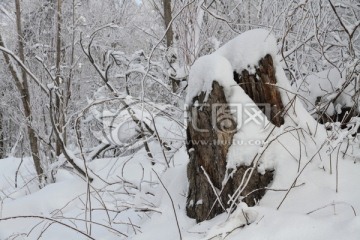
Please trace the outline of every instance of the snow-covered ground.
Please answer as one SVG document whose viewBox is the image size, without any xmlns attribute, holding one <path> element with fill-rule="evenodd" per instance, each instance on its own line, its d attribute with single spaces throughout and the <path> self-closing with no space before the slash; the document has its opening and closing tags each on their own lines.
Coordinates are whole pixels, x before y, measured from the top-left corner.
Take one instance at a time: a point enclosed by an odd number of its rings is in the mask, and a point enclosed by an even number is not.
<svg viewBox="0 0 360 240">
<path fill-rule="evenodd" d="M 297 181 L 298 186 L 291 190 L 281 207 L 277 209 L 297 173 L 298 163 L 291 159 L 283 163 L 282 169 L 275 172 L 275 178 L 264 197 L 257 206 L 249 208 L 242 206 L 252 223 L 248 226 L 241 212 L 237 211 L 229 216 L 225 213 L 211 220 L 197 224 L 186 216 L 185 209 L 187 186 L 186 165 L 188 156 L 183 148 L 175 156 L 176 166 L 164 171 L 147 163 L 145 152 L 142 152 L 142 161 L 139 156 L 132 159 L 96 159 L 89 167 L 106 180 L 115 183 L 111 186 L 97 179 L 90 189 L 92 214 L 91 236 L 96 239 L 180 239 L 176 221 L 177 218 L 183 239 L 244 239 L 335 239 L 358 239 L 360 235 L 360 191 L 358 185 L 360 181 L 360 164 L 352 159 L 339 157 L 338 164 L 338 192 L 336 192 L 336 177 L 335 166 L 337 159 L 335 154 L 332 159 L 333 174 L 320 168 L 318 162 L 310 163 Z M 69 227 L 72 227 L 86 233 L 84 219 L 90 219 L 89 212 L 86 218 L 87 183 L 78 177 L 61 170 L 57 175 L 58 181 L 37 191 L 35 184 L 25 184 L 34 177 L 30 159 L 25 158 L 18 175 L 18 188 L 14 187 L 14 179 L 20 160 L 16 158 L 0 159 L 1 218 L 0 225 L 0 239 L 37 239 L 43 230 L 42 239 L 89 239 Z M 165 190 L 152 170 L 158 173 L 169 194 Z M 69 226 L 62 225 L 39 217 L 51 218 Z M 10 217 L 17 217 L 11 220 L 3 220 Z M 154 182 L 152 187 L 146 180 Z M 114 227 L 119 233 L 108 228 Z M 123 170 L 124 176 L 120 182 Z M 119 232 L 124 233 L 127 237 L 123 236 Z M 21 218 L 26 216 L 31 218 Z"/>
<path fill-rule="evenodd" d="M 224 213 L 210 220 L 198 223 L 186 216 L 185 208 L 188 186 L 186 169 L 189 159 L 184 145 L 180 146 L 179 142 L 184 139 L 184 130 L 172 127 L 172 120 L 162 121 L 160 131 L 160 136 L 174 139 L 172 145 L 174 155 L 165 153 L 156 140 L 149 143 L 156 165 L 151 164 L 145 149 L 141 149 L 133 154 L 116 158 L 96 159 L 88 163 L 88 170 L 94 181 L 89 183 L 65 168 L 60 168 L 55 175 L 57 181 L 38 190 L 34 169 L 30 158 L 19 159 L 12 157 L 0 160 L 0 239 L 133 239 L 275 239 L 321 239 L 336 240 L 340 239 L 357 240 L 360 235 L 360 191 L 358 186 L 360 182 L 360 157 L 359 138 L 353 137 L 351 131 L 334 127 L 332 131 L 327 131 L 309 115 L 300 100 L 294 100 L 295 92 L 290 86 L 276 56 L 276 41 L 266 30 L 255 30 L 239 36 L 213 54 L 202 58 L 196 62 L 190 76 L 188 102 L 202 91 L 210 93 L 214 75 L 224 88 L 229 102 L 248 103 L 252 101 L 241 88 L 231 81 L 232 71 L 246 69 L 251 72 L 258 60 L 266 54 L 273 56 L 278 84 L 284 105 L 290 103 L 292 107 L 285 117 L 285 125 L 272 131 L 253 125 L 238 130 L 235 137 L 250 139 L 255 137 L 264 141 L 264 145 L 252 146 L 232 146 L 227 158 L 229 168 L 244 164 L 256 154 L 264 152 L 258 160 L 258 172 L 274 168 L 274 180 L 268 187 L 266 194 L 253 208 L 241 203 L 233 213 Z M 234 48 L 239 49 L 238 55 L 247 54 L 253 49 L 249 62 L 232 54 Z M 267 128 L 274 127 L 269 123 Z"/>
</svg>

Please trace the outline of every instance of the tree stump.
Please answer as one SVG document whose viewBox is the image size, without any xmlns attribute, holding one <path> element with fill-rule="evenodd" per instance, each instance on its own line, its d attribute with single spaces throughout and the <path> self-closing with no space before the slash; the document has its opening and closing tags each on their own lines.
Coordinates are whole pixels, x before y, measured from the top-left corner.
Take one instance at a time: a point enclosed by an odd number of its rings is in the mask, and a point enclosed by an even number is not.
<svg viewBox="0 0 360 240">
<path fill-rule="evenodd" d="M 187 129 L 187 150 L 190 157 L 190 161 L 187 168 L 187 173 L 189 181 L 189 189 L 186 210 L 189 217 L 194 218 L 198 221 L 212 218 L 225 210 L 220 205 L 227 201 L 227 195 L 223 194 L 231 191 L 228 185 L 221 195 L 217 195 L 222 187 L 222 182 L 225 176 L 226 166 L 226 156 L 236 129 L 236 123 L 229 112 L 223 88 L 215 81 L 212 86 L 212 90 L 206 105 L 204 105 L 205 93 L 201 93 L 200 96 L 194 98 L 192 103 L 198 102 L 200 106 L 192 106 L 190 113 L 191 122 L 189 122 Z M 214 113 L 214 104 L 223 104 L 224 108 L 217 112 L 217 114 L 223 115 L 224 121 L 219 122 L 224 126 L 213 126 L 212 117 Z M 221 204 L 216 200 L 218 196 L 221 200 Z M 217 131 L 217 129 L 222 129 L 226 131 Z"/>
<path fill-rule="evenodd" d="M 187 129 L 187 149 L 190 159 L 187 169 L 187 173 L 189 181 L 189 188 L 186 209 L 187 215 L 198 222 L 213 218 L 217 215 L 226 211 L 230 207 L 229 196 L 232 196 L 239 186 L 246 170 L 252 166 L 240 166 L 232 173 L 230 178 L 225 179 L 230 173 L 225 171 L 232 171 L 226 169 L 228 148 L 231 146 L 233 137 L 236 132 L 237 123 L 232 115 L 224 93 L 223 87 L 214 80 L 210 94 L 205 104 L 206 94 L 203 92 L 192 100 L 193 105 L 190 110 L 190 120 Z M 274 125 L 279 126 L 283 124 L 284 120 L 281 114 L 284 107 L 278 90 L 275 85 L 276 84 L 275 71 L 272 59 L 270 55 L 266 55 L 259 63 L 258 67 L 256 67 L 256 74 L 251 74 L 246 70 L 242 71 L 241 75 L 234 73 L 234 79 L 257 104 L 270 104 L 271 108 L 270 120 Z M 267 171 L 262 175 L 256 169 L 252 175 L 248 184 L 245 188 L 241 195 L 247 197 L 241 200 L 252 207 L 265 193 L 265 187 L 273 180 L 273 171 Z M 215 115 L 217 121 L 213 121 Z"/>
</svg>

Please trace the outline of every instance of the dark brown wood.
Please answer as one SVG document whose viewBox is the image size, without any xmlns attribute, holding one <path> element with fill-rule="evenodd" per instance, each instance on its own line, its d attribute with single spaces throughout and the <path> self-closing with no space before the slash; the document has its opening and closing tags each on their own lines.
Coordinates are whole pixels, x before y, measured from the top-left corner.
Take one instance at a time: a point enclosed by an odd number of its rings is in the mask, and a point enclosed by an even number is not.
<svg viewBox="0 0 360 240">
<path fill-rule="evenodd" d="M 268 54 L 263 58 L 259 61 L 258 67 L 257 65 L 255 74 L 250 74 L 248 70 L 243 70 L 241 74 L 234 72 L 234 79 L 244 90 L 254 102 L 259 105 L 266 104 L 270 104 L 271 108 L 270 119 L 267 119 L 278 127 L 285 123 L 282 115 L 284 108 L 281 98 L 280 93 L 276 85 L 277 81 L 276 82 L 275 70 L 272 57 Z"/>
<path fill-rule="evenodd" d="M 224 212 L 232 203 L 228 203 L 229 196 L 233 195 L 240 183 L 247 168 L 246 166 L 240 166 L 228 181 L 225 181 L 226 175 L 226 171 L 233 171 L 226 169 L 226 162 L 228 150 L 232 143 L 233 136 L 236 131 L 237 124 L 231 113 L 224 94 L 223 88 L 215 81 L 208 99 L 204 106 L 205 92 L 201 93 L 200 96 L 194 98 L 192 102 L 199 104 L 189 109 L 190 114 L 190 118 L 187 129 L 187 149 L 190 159 L 187 170 L 189 184 L 189 188 L 186 209 L 187 215 L 198 222 L 210 219 L 219 214 Z M 271 181 L 273 176 L 272 172 L 266 172 L 263 176 L 255 170 L 249 182 L 242 194 L 244 196 L 256 189 L 262 189 L 251 194 L 242 200 L 252 207 L 265 193 L 264 189 Z M 216 116 L 217 121 L 214 121 L 214 116 Z"/>
<path fill-rule="evenodd" d="M 231 115 L 227 114 L 228 119 L 224 121 L 227 131 L 216 131 L 212 123 L 213 108 L 214 104 L 227 103 L 223 89 L 217 82 L 213 82 L 213 89 L 205 106 L 202 106 L 205 98 L 205 93 L 201 93 L 199 97 L 194 98 L 193 102 L 198 101 L 200 107 L 193 106 L 190 110 L 190 116 L 191 120 L 188 125 L 187 130 L 187 138 L 188 136 L 187 149 L 190 157 L 190 161 L 188 165 L 187 171 L 189 182 L 189 189 L 186 210 L 189 217 L 194 218 L 198 221 L 202 221 L 208 218 L 211 218 L 224 211 L 219 203 L 215 204 L 214 208 L 211 210 L 213 204 L 217 198 L 206 175 L 208 175 L 214 187 L 219 191 L 222 187 L 222 182 L 225 176 L 226 166 L 226 156 L 236 129 L 236 123 Z M 222 193 L 221 198 L 222 202 L 226 202 L 226 196 Z M 217 113 L 225 115 L 228 108 L 223 109 L 223 111 Z M 225 144 L 216 144 L 221 140 Z M 203 132 L 196 129 L 205 129 Z"/>
</svg>

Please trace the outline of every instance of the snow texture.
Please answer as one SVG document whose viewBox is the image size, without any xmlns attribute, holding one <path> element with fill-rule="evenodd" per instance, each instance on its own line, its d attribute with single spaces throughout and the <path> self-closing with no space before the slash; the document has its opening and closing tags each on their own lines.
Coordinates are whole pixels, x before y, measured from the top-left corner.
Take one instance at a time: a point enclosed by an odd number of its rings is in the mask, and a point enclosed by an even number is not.
<svg viewBox="0 0 360 240">
<path fill-rule="evenodd" d="M 220 48 L 214 53 L 197 59 L 191 69 L 189 76 L 188 91 L 185 103 L 190 104 L 193 98 L 202 92 L 206 92 L 206 97 L 211 92 L 212 83 L 215 79 L 221 86 L 231 86 L 236 84 L 233 79 L 233 70 L 239 73 L 246 68 L 250 73 L 255 71 L 255 66 L 257 66 L 260 59 L 267 54 L 271 54 L 275 58 L 277 51 L 276 40 L 272 34 L 268 31 L 263 29 L 255 29 L 246 32 L 233 39 Z"/>
<path fill-rule="evenodd" d="M 97 175 L 91 186 L 92 221 L 113 227 L 127 236 L 92 223 L 91 237 L 104 240 L 121 239 L 156 239 L 161 240 L 180 239 L 179 230 L 183 239 L 191 240 L 206 239 L 257 239 L 280 240 L 297 239 L 358 240 L 360 235 L 360 193 L 358 189 L 360 165 L 359 139 L 351 136 L 360 124 L 360 120 L 355 117 L 353 123 L 357 125 L 349 132 L 340 130 L 337 136 L 331 135 L 309 115 L 296 91 L 291 88 L 279 62 L 274 55 L 276 51 L 276 41 L 266 30 L 254 30 L 243 34 L 226 44 L 213 54 L 200 58 L 194 65 L 190 73 L 188 103 L 203 90 L 208 95 L 214 80 L 218 81 L 224 88 L 228 102 L 241 106 L 254 103 L 233 80 L 232 75 L 233 70 L 252 69 L 261 57 L 269 53 L 273 56 L 280 93 L 285 106 L 292 105 L 285 118 L 286 124 L 270 133 L 273 127 L 270 123 L 265 126 L 251 122 L 240 126 L 234 138 L 240 142 L 231 146 L 228 157 L 228 167 L 233 168 L 240 164 L 249 164 L 255 154 L 266 150 L 258 164 L 258 171 L 262 172 L 272 168 L 276 169 L 273 182 L 257 206 L 251 208 L 242 203 L 232 214 L 223 213 L 212 219 L 198 224 L 186 216 L 185 208 L 188 185 L 186 170 L 188 159 L 185 147 L 180 145 L 175 146 L 175 155 L 171 157 L 172 164 L 170 168 L 165 167 L 166 155 L 159 144 L 154 141 L 148 142 L 157 164 L 152 165 L 147 156 L 145 148 L 130 155 L 111 158 L 96 159 L 88 164 L 89 172 Z M 65 239 L 88 239 L 74 230 L 59 224 L 49 225 L 49 221 L 33 218 L 20 218 L 9 220 L 4 218 L 28 215 L 50 217 L 84 232 L 88 230 L 83 219 L 89 219 L 89 213 L 86 209 L 88 184 L 66 168 L 59 168 L 55 176 L 58 181 L 38 190 L 34 168 L 31 158 L 20 158 L 9 157 L 0 161 L 0 239 L 38 239 L 42 233 L 42 239 L 60 240 Z M 184 136 L 184 129 L 176 128 L 173 119 L 158 116 L 155 123 L 162 138 L 177 141 Z M 120 114 L 118 119 L 112 120 L 114 124 L 128 118 L 127 114 Z M 233 111 L 239 120 L 242 116 L 242 111 Z M 250 140 L 260 140 L 261 144 L 250 145 Z M 341 154 L 349 147 L 342 143 L 350 143 L 348 154 Z M 124 133 L 122 142 L 131 137 Z M 339 146 L 339 154 L 335 151 L 328 151 Z M 111 112 L 105 112 L 103 116 L 112 116 Z M 144 120 L 152 124 L 145 113 Z M 295 188 L 292 184 L 297 177 Z M 325 83 L 318 78 L 320 85 Z M 242 57 L 250 54 L 250 58 Z"/>
<path fill-rule="evenodd" d="M 323 97 L 319 103 L 326 103 L 331 100 L 337 95 L 337 91 L 343 88 L 343 86 L 346 81 L 345 76 L 346 76 L 345 72 L 340 69 L 333 68 L 320 72 L 311 74 L 307 76 L 304 80 L 298 87 L 297 92 L 303 97 L 302 99 L 303 103 L 306 107 L 309 112 L 315 112 L 315 108 L 317 97 Z M 354 90 L 355 88 L 354 83 L 350 83 L 340 94 L 339 97 L 335 100 L 334 105 L 329 107 L 328 112 L 327 112 L 330 116 L 334 114 L 335 110 L 335 106 L 344 107 L 350 107 L 354 105 L 354 100 L 350 97 L 354 95 Z"/>
<path fill-rule="evenodd" d="M 252 105 L 258 111 L 260 111 L 241 87 L 237 85 L 233 78 L 233 71 L 240 72 L 245 69 L 250 72 L 254 72 L 259 60 L 269 53 L 272 56 L 276 72 L 277 84 L 284 106 L 292 105 L 292 109 L 288 111 L 285 117 L 286 124 L 283 128 L 295 126 L 308 130 L 311 137 L 315 137 L 317 141 L 322 142 L 326 139 L 326 135 L 324 127 L 318 124 L 308 113 L 296 95 L 296 92 L 292 89 L 276 55 L 277 51 L 276 39 L 269 31 L 261 29 L 256 29 L 245 32 L 227 43 L 214 53 L 210 55 L 199 58 L 194 64 L 190 72 L 189 81 L 189 88 L 186 102 L 190 105 L 193 98 L 202 92 L 206 93 L 205 102 L 212 89 L 212 82 L 217 81 L 224 89 L 225 95 L 229 104 L 237 106 L 237 111 L 232 110 L 237 119 L 238 127 L 237 133 L 233 137 L 233 143 L 229 150 L 227 160 L 227 168 L 234 168 L 241 165 L 250 165 L 256 154 L 266 148 L 268 143 L 279 136 L 275 135 L 272 138 L 268 139 L 269 134 L 273 126 L 261 112 L 260 116 L 264 121 L 260 124 L 253 121 L 246 121 L 246 115 L 244 111 Z M 269 150 L 265 152 L 264 156 L 259 163 L 259 169 L 261 172 L 267 169 L 274 169 L 276 164 L 274 157 L 276 152 L 282 151 L 277 144 L 275 148 L 272 144 Z M 289 144 L 294 144 L 298 145 L 298 139 L 293 137 L 286 136 L 286 142 Z M 276 129 L 275 134 L 281 134 L 282 130 Z M 311 149 L 317 151 L 317 146 Z"/>
<path fill-rule="evenodd" d="M 191 105 L 193 98 L 197 96 L 202 92 L 206 93 L 205 101 L 206 101 L 212 89 L 212 85 L 213 81 L 217 81 L 220 85 L 225 86 L 230 86 L 234 84 L 232 69 L 231 65 L 227 59 L 223 57 L 213 54 L 201 57 L 194 63 L 191 69 L 189 76 L 188 88 L 188 92 L 186 98 L 186 103 Z"/>
<path fill-rule="evenodd" d="M 236 72 L 241 73 L 245 69 L 251 73 L 255 73 L 255 66 L 257 66 L 260 59 L 269 53 L 274 59 L 277 52 L 276 38 L 268 31 L 263 29 L 254 29 L 241 34 L 237 37 L 231 40 L 214 53 L 226 58 L 231 64 L 233 68 Z"/>
</svg>

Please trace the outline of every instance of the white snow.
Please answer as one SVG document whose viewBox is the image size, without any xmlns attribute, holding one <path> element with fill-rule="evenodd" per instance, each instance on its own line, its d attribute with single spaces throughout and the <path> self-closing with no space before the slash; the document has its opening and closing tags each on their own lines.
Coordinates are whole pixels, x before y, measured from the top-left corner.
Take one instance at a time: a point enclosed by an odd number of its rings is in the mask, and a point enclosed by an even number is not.
<svg viewBox="0 0 360 240">
<path fill-rule="evenodd" d="M 188 86 L 188 90 L 186 98 L 186 103 L 189 104 L 192 102 L 193 98 L 197 96 L 202 92 L 206 92 L 205 102 L 212 89 L 212 85 L 213 81 L 217 81 L 220 85 L 225 86 L 230 86 L 235 84 L 233 77 L 232 68 L 229 62 L 226 58 L 212 54 L 206 56 L 200 57 L 194 64 L 191 69 L 189 76 Z"/>
<path fill-rule="evenodd" d="M 223 214 L 213 219 L 196 225 L 188 231 L 187 239 L 221 239 L 225 237 L 232 239 L 249 238 L 268 239 L 337 239 L 346 236 L 350 239 L 356 239 L 360 232 L 360 222 L 356 216 L 359 208 L 360 190 L 353 194 L 351 190 L 356 188 L 354 179 L 360 177 L 355 173 L 360 170 L 358 165 L 353 163 L 347 158 L 341 159 L 337 164 L 341 164 L 336 178 L 334 159 L 339 157 L 334 150 L 340 146 L 339 153 L 347 147 L 343 144 L 350 135 L 345 131 L 335 137 L 327 133 L 323 125 L 318 124 L 310 115 L 303 105 L 303 97 L 314 104 L 315 100 L 306 96 L 299 96 L 296 90 L 292 89 L 276 55 L 277 51 L 275 38 L 265 30 L 253 30 L 243 34 L 232 40 L 210 56 L 202 57 L 194 65 L 190 72 L 188 102 L 203 91 L 208 95 L 211 90 L 211 84 L 216 78 L 215 74 L 208 75 L 213 70 L 212 66 L 216 65 L 216 56 L 224 62 L 224 57 L 229 61 L 232 67 L 231 72 L 235 70 L 241 72 L 244 68 L 253 73 L 259 60 L 267 54 L 272 54 L 276 71 L 277 85 L 287 112 L 285 116 L 285 124 L 280 128 L 276 128 L 269 134 L 274 125 L 261 126 L 253 121 L 244 126 L 244 120 L 234 136 L 235 142 L 230 148 L 227 159 L 229 169 L 244 164 L 249 166 L 257 154 L 263 155 L 258 161 L 258 171 L 263 172 L 268 169 L 275 169 L 274 179 L 265 196 L 260 202 L 260 206 L 251 208 L 252 214 L 250 225 L 246 226 L 244 217 L 239 212 L 243 207 L 239 207 L 228 219 Z M 229 103 L 243 107 L 253 102 L 234 81 L 220 79 L 220 83 L 223 87 Z M 318 90 L 332 92 L 341 86 L 342 82 L 337 79 L 337 85 L 333 86 L 317 78 L 309 87 L 313 92 Z M 344 105 L 353 104 L 341 96 L 337 103 Z M 233 111 L 237 118 L 243 120 L 243 112 Z M 255 139 L 265 144 L 256 145 L 248 144 Z M 329 105 L 328 113 L 335 111 L 334 105 Z M 298 177 L 295 188 L 288 190 Z M 230 75 L 227 71 L 223 73 L 219 78 Z M 336 188 L 343 189 L 337 193 Z M 325 86 L 315 86 L 323 83 Z M 199 84 L 196 88 L 190 87 Z"/>
<path fill-rule="evenodd" d="M 88 163 L 90 173 L 95 179 L 90 188 L 90 198 L 87 197 L 88 187 L 86 182 L 65 168 L 58 169 L 56 176 L 57 181 L 39 190 L 31 157 L 22 159 L 11 157 L 0 160 L 0 239 L 37 239 L 42 234 L 42 239 L 88 239 L 70 228 L 56 223 L 49 226 L 49 221 L 33 218 L 18 218 L 10 220 L 5 218 L 27 215 L 49 217 L 89 234 L 96 239 L 156 239 L 160 240 L 175 239 L 193 239 L 262 239 L 277 240 L 298 239 L 357 240 L 360 235 L 360 190 L 359 139 L 351 136 L 360 124 L 358 117 L 353 119 L 354 128 L 350 131 L 338 129 L 336 134 L 328 132 L 312 118 L 303 105 L 303 101 L 291 87 L 276 57 L 276 40 L 267 30 L 252 30 L 241 35 L 223 46 L 215 53 L 197 59 L 191 70 L 186 100 L 188 104 L 203 91 L 208 96 L 215 80 L 223 86 L 228 102 L 233 104 L 232 113 L 241 121 L 228 154 L 228 169 L 243 164 L 250 165 L 256 154 L 262 155 L 258 162 L 257 171 L 262 172 L 269 169 L 275 169 L 274 179 L 262 200 L 255 207 L 249 207 L 242 202 L 232 214 L 221 214 L 212 219 L 198 224 L 186 216 L 185 208 L 188 185 L 186 169 L 188 157 L 185 147 L 177 143 L 171 145 L 177 149 L 165 152 L 157 141 L 148 142 L 156 163 L 152 165 L 144 149 L 125 156 L 96 159 Z M 270 124 L 259 124 L 253 121 L 245 123 L 244 107 L 253 107 L 253 102 L 233 80 L 233 70 L 254 69 L 260 58 L 268 54 L 273 56 L 279 88 L 284 105 L 291 106 L 285 117 L 285 123 L 280 129 Z M 184 140 L 184 132 L 173 119 L 160 115 L 152 121 L 151 113 L 155 109 L 148 107 L 148 113 L 134 107 L 134 114 L 151 126 L 155 124 L 161 138 L 168 142 Z M 103 121 L 106 126 L 114 125 L 116 131 L 110 130 L 106 133 L 120 132 L 118 142 L 123 143 L 134 135 L 134 126 L 120 125 L 130 118 L 127 112 L 116 113 L 106 110 L 102 113 L 94 112 L 95 117 L 110 117 L 109 121 Z M 92 221 L 115 229 L 124 235 L 99 225 L 92 224 L 91 234 L 84 221 L 89 219 L 90 212 Z M 334 89 L 317 77 L 309 88 L 313 89 L 321 83 L 321 89 Z M 328 111 L 339 111 L 339 107 L 346 100 L 340 100 Z M 93 211 L 86 211 L 89 198 Z M 18 171 L 17 186 L 15 186 L 15 176 Z M 169 168 L 165 163 L 168 159 L 171 163 Z M 203 204 L 203 200 L 198 200 L 195 204 Z M 308 99 L 315 102 L 313 98 L 303 95 Z M 295 187 L 291 187 L 296 179 Z"/>
<path fill-rule="evenodd" d="M 258 64 L 259 60 L 267 54 L 270 54 L 274 59 L 278 51 L 275 37 L 268 31 L 264 29 L 255 29 L 253 30 L 247 31 L 241 34 L 237 37 L 229 41 L 225 45 L 218 49 L 215 53 L 224 57 L 230 62 L 233 67 L 233 69 L 240 73 L 246 68 L 250 73 L 254 73 L 255 68 Z"/>
<path fill-rule="evenodd" d="M 227 43 L 214 53 L 210 55 L 199 58 L 194 64 L 190 72 L 188 91 L 186 102 L 190 104 L 193 98 L 202 92 L 206 93 L 205 103 L 212 89 L 212 81 L 218 81 L 220 85 L 224 87 L 224 91 L 228 102 L 233 106 L 235 105 L 237 110 L 232 109 L 232 113 L 235 114 L 238 120 L 238 128 L 237 132 L 234 136 L 234 144 L 230 147 L 227 160 L 229 169 L 241 165 L 250 165 L 253 160 L 256 153 L 260 152 L 265 148 L 260 144 L 251 144 L 256 141 L 262 142 L 269 137 L 269 133 L 273 127 L 272 123 L 264 122 L 268 119 L 260 112 L 259 117 L 263 120 L 261 123 L 253 121 L 247 121 L 248 112 L 252 113 L 260 111 L 256 106 L 252 107 L 253 102 L 237 84 L 233 79 L 233 71 L 240 72 L 245 69 L 251 72 L 254 72 L 259 60 L 267 54 L 272 56 L 276 72 L 277 84 L 285 108 L 291 104 L 292 108 L 287 113 L 285 117 L 285 128 L 294 127 L 300 127 L 307 130 L 310 137 L 316 137 L 317 142 L 324 142 L 326 138 L 325 130 L 323 126 L 318 124 L 307 112 L 300 101 L 296 96 L 296 92 L 291 87 L 276 55 L 277 51 L 276 40 L 269 31 L 261 29 L 256 29 L 245 32 Z M 273 169 L 277 162 L 273 160 L 277 152 L 282 152 L 277 145 L 272 144 L 259 162 L 260 170 Z M 291 134 L 287 134 L 286 145 L 298 145 L 298 138 Z M 271 139 L 275 139 L 281 132 L 276 129 Z M 318 151 L 317 147 L 313 147 L 311 151 Z M 229 68 L 229 61 L 231 65 Z M 288 155 L 286 152 L 284 156 Z"/>
<path fill-rule="evenodd" d="M 303 98 L 302 100 L 304 105 L 306 106 L 307 110 L 311 112 L 314 108 L 316 104 L 316 98 L 319 97 L 324 96 L 323 101 L 330 101 L 337 95 L 336 91 L 342 88 L 346 80 L 345 77 L 346 73 L 339 69 L 332 68 L 321 72 L 311 74 L 305 78 L 303 83 L 299 86 L 297 91 Z M 335 101 L 335 106 L 339 104 L 339 106 L 344 107 L 350 107 L 354 105 L 354 102 L 351 97 L 354 93 L 354 84 L 349 84 Z"/>
<path fill-rule="evenodd" d="M 254 29 L 241 34 L 227 43 L 212 54 L 201 57 L 197 60 L 195 62 L 190 71 L 188 85 L 188 91 L 186 99 L 186 103 L 189 104 L 194 97 L 198 96 L 201 92 L 205 92 L 207 97 L 212 89 L 212 82 L 217 81 L 221 85 L 228 88 L 236 84 L 233 79 L 233 72 L 234 70 L 240 73 L 242 70 L 247 69 L 250 73 L 254 73 L 255 68 L 258 64 L 259 60 L 267 54 L 271 54 L 274 59 L 276 58 L 277 49 L 276 40 L 272 34 L 268 31 L 263 29 Z M 227 90 L 226 93 L 230 94 Z"/>
<path fill-rule="evenodd" d="M 172 167 L 161 175 L 161 179 L 175 204 L 175 209 L 183 239 L 242 239 L 268 239 L 272 240 L 303 239 L 323 239 L 334 240 L 343 239 L 356 240 L 360 234 L 360 193 L 357 189 L 357 185 L 360 180 L 360 165 L 347 158 L 339 158 L 339 190 L 336 194 L 336 175 L 334 169 L 332 174 L 319 168 L 316 162 L 310 164 L 298 180 L 297 185 L 304 184 L 292 190 L 280 208 L 276 210 L 297 172 L 298 163 L 290 157 L 283 160 L 276 168 L 276 176 L 270 188 L 278 191 L 268 191 L 257 207 L 248 207 L 243 204 L 227 219 L 227 214 L 222 214 L 211 220 L 197 224 L 186 216 L 185 209 L 187 186 L 186 166 L 188 161 L 186 151 L 183 147 L 175 156 L 176 167 Z M 135 194 L 135 198 L 120 193 L 124 186 L 121 182 L 109 187 L 98 179 L 93 185 L 99 192 L 109 210 L 118 209 L 125 209 L 125 206 L 142 207 L 146 206 L 155 211 L 144 214 L 130 209 L 122 212 L 116 217 L 116 222 L 132 223 L 142 228 L 134 228 L 113 224 L 117 229 L 129 235 L 128 237 L 120 236 L 106 229 L 93 225 L 92 236 L 96 239 L 180 239 L 170 198 L 162 186 L 158 183 L 157 177 L 153 174 L 151 165 L 147 164 L 146 153 L 143 151 L 132 158 L 97 159 L 88 167 L 110 182 L 118 182 L 121 175 L 128 184 L 127 190 Z M 30 214 L 35 215 L 53 217 L 67 224 L 72 223 L 65 217 L 84 218 L 84 202 L 86 198 L 86 182 L 72 175 L 64 174 L 65 170 L 60 170 L 57 176 L 63 180 L 36 191 L 36 187 L 20 194 L 12 194 L 8 197 L 1 195 L 1 218 Z M 11 235 L 17 233 L 27 233 L 37 224 L 41 224 L 32 231 L 26 239 L 36 239 L 47 223 L 36 219 L 19 219 L 8 221 L 0 221 L 0 239 L 6 239 Z M 21 160 L 16 158 L 0 159 L 1 191 L 9 193 L 11 188 L 18 193 L 23 185 L 22 180 L 19 184 L 19 189 L 14 189 L 13 176 Z M 43 235 L 43 239 L 87 239 L 77 233 L 63 226 L 54 223 Z M 26 158 L 20 168 L 21 180 L 33 176 L 30 158 Z M 93 221 L 108 224 L 105 211 L 93 211 Z M 93 208 L 101 209 L 101 204 L 94 191 L 92 199 Z M 85 225 L 79 221 L 73 221 L 79 230 L 85 231 Z M 131 184 L 142 187 L 142 191 L 131 190 Z M 143 183 L 140 182 L 143 170 L 145 174 Z M 153 186 L 145 182 L 150 180 L 154 182 Z M 332 155 L 333 165 L 337 155 Z M 110 213 L 110 217 L 115 217 L 116 213 Z M 303 157 L 301 167 L 306 162 Z M 289 145 L 290 150 L 296 150 Z M 162 170 L 155 170 L 160 174 Z M 113 195 L 117 190 L 119 194 Z M 345 149 L 346 143 L 341 148 Z"/>
</svg>

